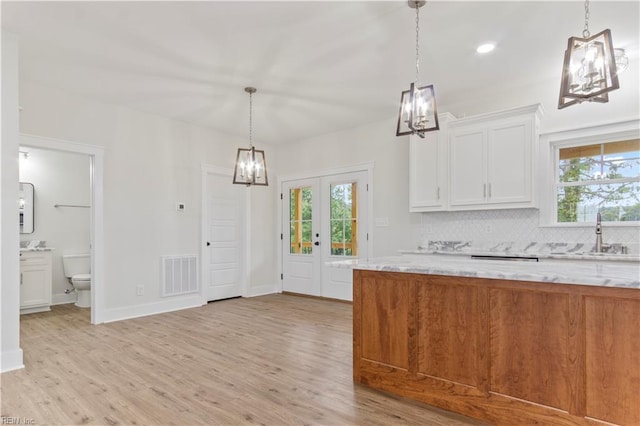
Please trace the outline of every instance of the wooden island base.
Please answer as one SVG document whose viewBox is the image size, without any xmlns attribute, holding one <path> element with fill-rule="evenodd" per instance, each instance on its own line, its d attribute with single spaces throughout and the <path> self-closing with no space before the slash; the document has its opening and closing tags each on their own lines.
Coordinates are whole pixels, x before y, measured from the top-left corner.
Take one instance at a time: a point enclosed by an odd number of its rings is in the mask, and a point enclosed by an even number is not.
<svg viewBox="0 0 640 426">
<path fill-rule="evenodd" d="M 640 425 L 640 290 L 633 289 L 389 272 L 354 270 L 353 297 L 354 380 L 359 383 L 495 424 L 553 424 L 557 425 L 602 424 Z"/>
</svg>

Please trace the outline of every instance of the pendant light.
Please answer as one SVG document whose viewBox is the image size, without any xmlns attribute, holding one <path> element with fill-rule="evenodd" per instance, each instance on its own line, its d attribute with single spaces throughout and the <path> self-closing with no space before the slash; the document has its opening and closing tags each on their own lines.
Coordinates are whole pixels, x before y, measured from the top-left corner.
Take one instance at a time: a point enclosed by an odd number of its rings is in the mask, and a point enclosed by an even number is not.
<svg viewBox="0 0 640 426">
<path fill-rule="evenodd" d="M 396 136 L 402 136 L 412 134 L 416 134 L 423 138 L 424 132 L 438 130 L 439 128 L 436 103 L 434 89 L 433 85 L 420 86 L 419 79 L 419 9 L 427 3 L 423 0 L 408 0 L 408 6 L 415 9 L 416 13 L 416 77 L 415 82 L 411 83 L 408 91 L 403 91 L 401 97 L 400 108 L 398 118 Z"/>
<path fill-rule="evenodd" d="M 268 186 L 268 178 L 267 174 L 265 154 L 263 150 L 256 150 L 252 143 L 252 95 L 258 90 L 253 87 L 247 87 L 243 90 L 249 94 L 250 103 L 249 116 L 249 149 L 238 148 L 237 155 L 234 171 L 233 184 L 242 184 L 248 186 L 255 185 Z"/>
<path fill-rule="evenodd" d="M 558 108 L 559 109 L 587 101 L 604 103 L 608 102 L 608 92 L 618 89 L 619 85 L 615 54 L 611 37 L 611 31 L 607 29 L 593 36 L 590 35 L 588 24 L 590 14 L 589 9 L 589 0 L 586 0 L 584 5 L 585 13 L 585 22 L 582 37 L 569 37 L 564 59 Z"/>
</svg>

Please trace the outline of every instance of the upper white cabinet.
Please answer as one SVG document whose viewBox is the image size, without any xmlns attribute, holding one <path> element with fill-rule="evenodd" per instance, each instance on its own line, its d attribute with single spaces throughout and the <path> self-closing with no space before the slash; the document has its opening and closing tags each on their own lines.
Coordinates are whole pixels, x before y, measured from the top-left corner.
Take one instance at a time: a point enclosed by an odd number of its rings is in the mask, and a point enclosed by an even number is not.
<svg viewBox="0 0 640 426">
<path fill-rule="evenodd" d="M 537 150 L 538 129 L 541 110 L 539 104 L 516 109 L 466 118 L 449 123 L 449 210 L 468 210 L 536 207 L 534 170 Z"/>
<path fill-rule="evenodd" d="M 52 256 L 50 251 L 24 251 L 20 253 L 20 305 L 21 313 L 30 313 L 46 311 L 50 310 L 50 306 L 52 301 Z"/>
<path fill-rule="evenodd" d="M 409 187 L 410 212 L 438 211 L 447 209 L 448 187 L 448 154 L 447 131 L 448 122 L 456 118 L 450 114 L 445 113 L 438 115 L 440 130 L 436 131 L 426 132 L 424 138 L 414 135 L 410 136 L 410 170 Z"/>
</svg>

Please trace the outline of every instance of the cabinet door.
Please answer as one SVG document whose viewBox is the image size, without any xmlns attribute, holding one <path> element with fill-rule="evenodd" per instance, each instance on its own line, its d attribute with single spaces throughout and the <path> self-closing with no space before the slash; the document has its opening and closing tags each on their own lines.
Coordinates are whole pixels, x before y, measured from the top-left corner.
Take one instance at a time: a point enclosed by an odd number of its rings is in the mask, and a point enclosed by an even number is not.
<svg viewBox="0 0 640 426">
<path fill-rule="evenodd" d="M 446 192 L 446 156 L 444 136 L 439 132 L 428 132 L 423 139 L 413 134 L 410 138 L 410 178 L 409 182 L 410 200 L 410 212 L 416 212 L 441 210 L 445 208 Z"/>
<path fill-rule="evenodd" d="M 450 145 L 450 205 L 457 206 L 484 204 L 486 199 L 485 160 L 486 130 L 480 128 L 475 129 L 455 130 L 451 133 Z"/>
<path fill-rule="evenodd" d="M 51 281 L 50 272 L 45 265 L 27 265 L 21 267 L 20 308 L 26 308 L 35 306 L 50 305 Z"/>
<path fill-rule="evenodd" d="M 487 176 L 487 203 L 493 204 L 530 202 L 532 198 L 532 148 L 531 125 L 530 121 L 512 121 L 492 126 L 488 131 L 488 140 L 487 161 L 488 165 Z"/>
</svg>

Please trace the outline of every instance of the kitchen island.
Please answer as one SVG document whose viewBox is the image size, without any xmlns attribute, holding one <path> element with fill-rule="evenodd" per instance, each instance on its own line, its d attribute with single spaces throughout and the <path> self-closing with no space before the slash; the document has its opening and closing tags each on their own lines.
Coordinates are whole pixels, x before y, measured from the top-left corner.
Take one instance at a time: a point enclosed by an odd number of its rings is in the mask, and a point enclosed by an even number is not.
<svg viewBox="0 0 640 426">
<path fill-rule="evenodd" d="M 623 263 L 564 261 L 518 262 L 499 260 L 476 260 L 442 256 L 398 256 L 367 261 L 344 262 L 337 267 L 353 267 L 354 315 L 354 380 L 359 383 L 497 424 L 640 424 L 640 269 L 637 263 Z"/>
</svg>

